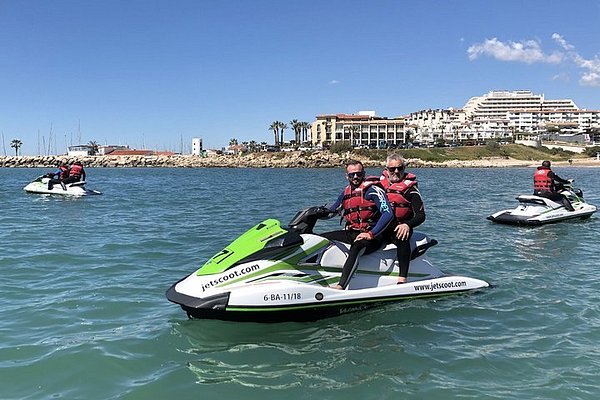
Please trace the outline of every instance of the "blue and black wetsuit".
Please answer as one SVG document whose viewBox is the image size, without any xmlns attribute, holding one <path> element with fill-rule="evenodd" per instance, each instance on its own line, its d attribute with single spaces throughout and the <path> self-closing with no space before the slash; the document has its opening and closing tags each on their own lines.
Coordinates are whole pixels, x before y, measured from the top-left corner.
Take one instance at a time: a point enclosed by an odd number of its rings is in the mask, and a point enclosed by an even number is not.
<svg viewBox="0 0 600 400">
<path fill-rule="evenodd" d="M 389 224 L 393 221 L 394 217 L 391 207 L 384 190 L 378 186 L 372 185 L 367 188 L 364 193 L 364 198 L 373 202 L 377 210 L 376 219 L 368 231 L 372 236 L 372 240 L 363 240 L 355 241 L 356 237 L 363 231 L 354 229 L 350 226 L 343 230 L 328 232 L 320 235 L 330 240 L 334 240 L 346 243 L 351 245 L 347 259 L 343 266 L 342 275 L 339 284 L 344 290 L 347 286 L 351 277 L 357 269 L 359 256 L 365 253 L 369 254 L 379 249 L 385 241 L 384 233 Z M 344 200 L 346 196 L 343 191 L 336 201 L 329 209 L 333 212 L 337 212 L 343 209 Z"/>
</svg>

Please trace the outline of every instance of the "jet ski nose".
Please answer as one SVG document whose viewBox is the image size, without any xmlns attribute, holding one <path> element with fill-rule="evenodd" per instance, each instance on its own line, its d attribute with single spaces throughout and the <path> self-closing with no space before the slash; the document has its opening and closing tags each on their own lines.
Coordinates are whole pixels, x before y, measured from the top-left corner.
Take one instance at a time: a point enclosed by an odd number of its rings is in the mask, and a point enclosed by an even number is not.
<svg viewBox="0 0 600 400">
<path fill-rule="evenodd" d="M 202 298 L 190 296 L 176 291 L 176 283 L 167 290 L 166 295 L 167 299 L 172 302 L 180 305 L 183 310 L 188 314 L 188 317 L 201 317 L 206 311 L 225 311 L 229 302 L 230 292 L 221 293 L 214 295 Z"/>
</svg>

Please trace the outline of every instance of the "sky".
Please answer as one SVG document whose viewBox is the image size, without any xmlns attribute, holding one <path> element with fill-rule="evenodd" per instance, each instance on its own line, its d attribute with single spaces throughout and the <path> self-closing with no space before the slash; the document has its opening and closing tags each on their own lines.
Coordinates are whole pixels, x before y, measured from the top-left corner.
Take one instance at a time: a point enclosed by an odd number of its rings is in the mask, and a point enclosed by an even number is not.
<svg viewBox="0 0 600 400">
<path fill-rule="evenodd" d="M 15 154 L 9 143 L 15 138 L 22 141 L 21 155 L 64 154 L 68 145 L 95 141 L 101 145 L 128 145 L 132 148 L 189 152 L 192 137 L 201 137 L 205 148 L 222 148 L 232 139 L 273 143 L 273 135 L 268 126 L 274 121 L 315 121 L 317 115 L 374 111 L 381 117 L 397 117 L 428 108 L 461 108 L 472 96 L 480 96 L 492 90 L 530 90 L 549 99 L 572 99 L 581 108 L 600 110 L 600 1 L 507 0 L 495 1 L 214 0 L 174 1 L 132 0 L 0 0 L 0 155 Z M 288 128 L 286 141 L 294 136 Z"/>
</svg>

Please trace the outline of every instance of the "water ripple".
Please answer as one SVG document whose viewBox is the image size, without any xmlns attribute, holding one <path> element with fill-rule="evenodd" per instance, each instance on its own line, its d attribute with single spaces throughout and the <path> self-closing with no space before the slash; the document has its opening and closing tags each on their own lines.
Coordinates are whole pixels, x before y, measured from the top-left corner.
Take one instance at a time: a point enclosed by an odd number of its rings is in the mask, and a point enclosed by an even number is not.
<svg viewBox="0 0 600 400">
<path fill-rule="evenodd" d="M 421 229 L 440 242 L 428 252 L 432 261 L 448 272 L 487 279 L 494 287 L 477 294 L 406 302 L 312 323 L 244 324 L 216 321 L 189 321 L 178 307 L 167 302 L 163 294 L 170 284 L 194 270 L 222 247 L 264 217 L 279 218 L 285 225 L 301 207 L 334 201 L 345 181 L 341 170 L 255 170 L 209 169 L 193 170 L 99 169 L 89 171 L 90 187 L 102 190 L 105 195 L 79 199 L 27 195 L 21 191 L 26 182 L 44 171 L 0 169 L 5 187 L 0 196 L 4 208 L 0 216 L 0 271 L 0 386 L 5 399 L 76 398 L 135 399 L 175 397 L 182 400 L 206 397 L 361 399 L 434 398 L 547 399 L 551 398 L 596 399 L 600 394 L 596 380 L 599 368 L 600 304 L 596 301 L 600 285 L 596 267 L 600 262 L 598 218 L 531 229 L 493 225 L 484 217 L 502 208 L 515 207 L 514 195 L 530 191 L 530 168 L 499 169 L 417 170 L 428 216 Z M 584 183 L 587 200 L 600 205 L 600 178 L 594 169 L 571 168 L 568 175 Z M 320 229 L 337 229 L 337 220 L 329 220 Z"/>
</svg>

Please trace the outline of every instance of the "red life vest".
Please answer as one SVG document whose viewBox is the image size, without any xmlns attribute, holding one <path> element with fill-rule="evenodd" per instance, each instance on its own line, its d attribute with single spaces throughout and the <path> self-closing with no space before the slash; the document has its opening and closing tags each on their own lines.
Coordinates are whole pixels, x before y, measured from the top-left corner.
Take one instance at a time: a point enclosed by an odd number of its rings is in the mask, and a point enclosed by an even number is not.
<svg viewBox="0 0 600 400">
<path fill-rule="evenodd" d="M 551 169 L 540 166 L 538 167 L 533 176 L 533 183 L 534 191 L 552 191 L 553 183 L 552 179 L 548 175 Z"/>
<path fill-rule="evenodd" d="M 382 184 L 387 194 L 390 203 L 394 211 L 395 217 L 399 223 L 411 218 L 413 214 L 410 202 L 406 199 L 405 195 L 410 188 L 417 185 L 416 176 L 411 173 L 407 173 L 400 182 L 395 183 L 391 183 L 386 175 L 382 180 Z"/>
<path fill-rule="evenodd" d="M 69 176 L 74 176 L 78 178 L 81 176 L 83 169 L 82 165 L 74 164 L 71 167 L 70 171 Z"/>
<path fill-rule="evenodd" d="M 371 229 L 377 221 L 378 210 L 375 202 L 364 198 L 364 194 L 371 185 L 376 185 L 381 187 L 379 178 L 372 176 L 366 178 L 359 186 L 353 189 L 349 184 L 344 191 L 343 204 L 343 216 L 346 220 L 346 226 L 351 229 L 365 232 Z"/>
<path fill-rule="evenodd" d="M 62 164 L 59 168 L 59 169 L 61 172 L 59 176 L 59 179 L 66 179 L 69 175 L 69 169 L 67 166 L 63 165 Z"/>
</svg>

